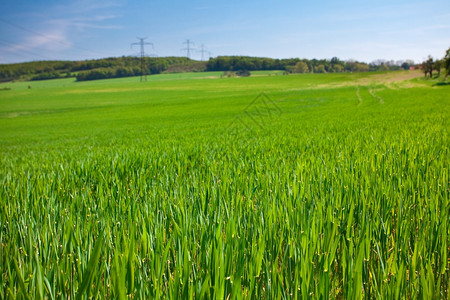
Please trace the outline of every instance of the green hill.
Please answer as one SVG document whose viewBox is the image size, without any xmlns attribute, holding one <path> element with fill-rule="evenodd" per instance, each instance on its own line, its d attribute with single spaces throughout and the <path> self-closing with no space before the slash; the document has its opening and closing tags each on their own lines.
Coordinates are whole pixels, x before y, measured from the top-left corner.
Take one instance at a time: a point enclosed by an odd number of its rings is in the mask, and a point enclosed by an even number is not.
<svg viewBox="0 0 450 300">
<path fill-rule="evenodd" d="M 30 81 L 63 78 L 76 77 L 78 81 L 82 81 L 156 74 L 169 73 L 215 71 L 236 72 L 248 76 L 250 71 L 261 70 L 282 70 L 288 73 L 330 73 L 398 70 L 404 68 L 408 69 L 410 65 L 399 66 L 371 65 L 364 63 L 352 61 L 344 62 L 335 57 L 330 60 L 326 59 L 301 59 L 297 58 L 287 59 L 276 59 L 259 57 L 237 56 L 222 56 L 211 58 L 207 61 L 197 61 L 182 57 L 144 57 L 144 70 L 141 69 L 141 58 L 124 56 L 93 60 L 79 61 L 42 61 L 0 65 L 0 82 L 19 80 Z"/>
<path fill-rule="evenodd" d="M 23 80 L 40 80 L 61 78 L 68 77 L 77 77 L 78 81 L 110 78 L 134 76 L 141 75 L 141 62 L 140 58 L 134 57 L 115 57 L 102 59 L 81 61 L 42 61 L 0 65 L 0 81 Z M 206 71 L 206 62 L 195 61 L 184 57 L 160 57 L 153 58 L 146 57 L 144 75 L 157 74 L 164 72 L 183 72 Z"/>
</svg>

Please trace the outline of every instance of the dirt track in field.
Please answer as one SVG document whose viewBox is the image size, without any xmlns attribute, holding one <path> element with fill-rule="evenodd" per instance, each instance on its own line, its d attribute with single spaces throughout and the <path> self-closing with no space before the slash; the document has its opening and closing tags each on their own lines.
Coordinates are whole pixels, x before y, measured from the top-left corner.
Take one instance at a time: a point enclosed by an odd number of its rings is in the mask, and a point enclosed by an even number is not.
<svg viewBox="0 0 450 300">
<path fill-rule="evenodd" d="M 392 73 L 375 75 L 370 77 L 371 80 L 377 82 L 377 81 L 381 83 L 387 83 L 398 82 L 413 79 L 419 77 L 423 75 L 421 71 L 419 70 L 410 70 L 412 71 L 408 71 L 397 73 L 394 72 Z"/>
</svg>

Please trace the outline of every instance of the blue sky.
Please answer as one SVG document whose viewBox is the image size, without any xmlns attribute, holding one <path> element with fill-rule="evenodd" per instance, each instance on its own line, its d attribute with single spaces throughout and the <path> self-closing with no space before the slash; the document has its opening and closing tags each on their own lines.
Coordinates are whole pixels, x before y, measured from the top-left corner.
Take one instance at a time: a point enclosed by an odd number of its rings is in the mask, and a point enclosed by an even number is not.
<svg viewBox="0 0 450 300">
<path fill-rule="evenodd" d="M 185 56 L 183 43 L 187 38 L 194 42 L 198 51 L 202 45 L 213 55 L 245 55 L 278 58 L 329 58 L 336 56 L 343 60 L 352 59 L 368 62 L 378 59 L 397 60 L 411 59 L 419 63 L 429 55 L 441 59 L 450 45 L 450 1 L 446 0 L 391 0 L 353 1 L 349 0 L 335 1 L 327 0 L 317 1 L 227 0 L 208 1 L 150 0 L 146 1 L 118 0 L 105 1 L 101 0 L 0 0 L 0 63 L 55 59 L 60 60 L 77 60 L 139 54 L 139 47 L 130 47 L 131 43 L 138 42 L 137 37 L 147 37 L 147 41 L 155 45 L 146 47 L 146 54 L 161 56 Z M 193 51 L 191 56 L 195 59 L 201 59 L 201 52 Z"/>
</svg>

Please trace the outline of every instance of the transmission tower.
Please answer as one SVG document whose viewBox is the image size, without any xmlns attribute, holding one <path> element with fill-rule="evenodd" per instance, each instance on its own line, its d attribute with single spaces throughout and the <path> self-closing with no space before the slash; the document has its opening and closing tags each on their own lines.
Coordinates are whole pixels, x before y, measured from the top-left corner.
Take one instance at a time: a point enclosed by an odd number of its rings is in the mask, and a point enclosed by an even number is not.
<svg viewBox="0 0 450 300">
<path fill-rule="evenodd" d="M 151 45 L 153 48 L 153 44 L 151 43 L 145 42 L 143 41 L 147 38 L 138 38 L 140 37 L 136 38 L 141 41 L 137 43 L 131 43 L 130 47 L 132 48 L 134 44 L 135 45 L 140 45 L 140 62 L 141 72 L 140 81 L 142 82 L 145 77 L 145 81 L 147 81 L 145 58 L 145 54 L 144 47 L 146 45 Z"/>
<path fill-rule="evenodd" d="M 205 48 L 204 44 L 201 45 L 201 50 L 198 51 L 201 53 L 201 60 L 204 61 L 205 53 L 209 53 L 208 52 Z"/>
<path fill-rule="evenodd" d="M 188 39 L 182 44 L 186 44 L 186 48 L 182 49 L 182 50 L 186 51 L 187 55 L 187 58 L 190 58 L 190 54 L 193 49 L 191 46 L 192 45 L 196 45 L 193 42 Z"/>
</svg>

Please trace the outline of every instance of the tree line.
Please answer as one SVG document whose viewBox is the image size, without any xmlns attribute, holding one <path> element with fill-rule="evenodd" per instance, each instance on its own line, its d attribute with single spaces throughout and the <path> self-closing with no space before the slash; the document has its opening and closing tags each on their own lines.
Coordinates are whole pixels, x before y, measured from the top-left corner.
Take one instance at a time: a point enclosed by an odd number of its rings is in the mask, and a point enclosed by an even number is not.
<svg viewBox="0 0 450 300">
<path fill-rule="evenodd" d="M 219 56 L 208 61 L 207 68 L 208 71 L 233 71 L 246 70 L 250 71 L 259 70 L 284 70 L 289 73 L 328 73 L 351 72 L 383 71 L 392 70 L 408 69 L 414 65 L 413 61 L 391 62 L 379 60 L 369 64 L 352 60 L 344 61 L 336 57 L 329 59 L 301 59 L 297 58 L 285 59 L 277 59 L 243 56 Z"/>
<path fill-rule="evenodd" d="M 158 74 L 164 72 L 183 72 L 206 71 L 206 62 L 195 61 L 184 57 L 145 57 L 144 62 L 145 68 L 142 73 L 141 66 L 141 59 L 137 57 L 124 56 L 118 57 L 81 61 L 41 61 L 0 65 L 0 82 L 16 80 L 40 80 L 71 77 L 75 77 L 78 81 L 143 75 Z"/>
<path fill-rule="evenodd" d="M 344 61 L 336 57 L 329 59 L 301 59 L 297 58 L 283 59 L 278 59 L 244 56 L 220 56 L 204 61 L 197 61 L 184 57 L 144 57 L 144 70 L 141 69 L 141 58 L 127 56 L 81 61 L 41 61 L 13 64 L 0 65 L 0 82 L 15 80 L 39 80 L 74 77 L 79 81 L 146 75 L 165 73 L 214 71 L 235 72 L 239 71 L 243 74 L 249 74 L 248 72 L 258 70 L 283 70 L 287 73 L 328 73 L 382 71 L 408 69 L 412 67 L 420 67 L 427 74 L 433 75 L 433 71 L 440 72 L 441 66 L 449 75 L 450 54 L 449 49 L 442 60 L 434 60 L 430 57 L 419 66 L 415 66 L 413 61 L 390 61 L 378 60 L 371 63 L 360 62 L 352 60 Z"/>
<path fill-rule="evenodd" d="M 433 71 L 436 71 L 438 77 L 440 76 L 441 70 L 442 69 L 446 70 L 445 71 L 445 77 L 447 77 L 450 73 L 450 48 L 448 48 L 445 55 L 442 59 L 436 59 L 432 58 L 429 54 L 428 58 L 425 61 L 424 60 L 420 66 L 425 75 L 426 78 L 429 74 L 430 79 L 431 78 L 433 77 Z"/>
<path fill-rule="evenodd" d="M 134 76 L 158 74 L 165 72 L 171 73 L 180 72 L 201 72 L 206 70 L 206 62 L 200 62 L 184 57 L 176 57 L 144 58 L 143 64 L 145 67 L 142 71 L 141 66 L 141 59 L 133 57 L 124 57 L 115 60 L 111 66 L 96 68 L 86 68 L 77 73 L 76 76 L 77 81 L 95 80 L 100 79 L 117 78 Z"/>
</svg>

